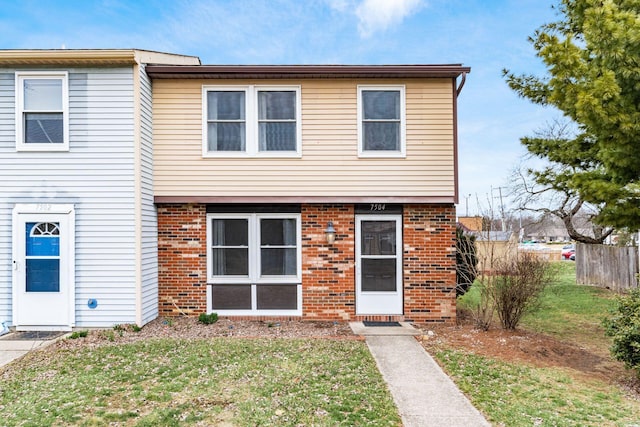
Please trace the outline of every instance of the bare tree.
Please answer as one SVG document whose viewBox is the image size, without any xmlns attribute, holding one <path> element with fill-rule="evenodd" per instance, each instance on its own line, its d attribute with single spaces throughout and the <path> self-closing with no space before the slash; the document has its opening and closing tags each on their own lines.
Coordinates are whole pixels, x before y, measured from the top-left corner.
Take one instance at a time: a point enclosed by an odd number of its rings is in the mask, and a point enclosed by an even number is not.
<svg viewBox="0 0 640 427">
<path fill-rule="evenodd" d="M 576 241 L 589 244 L 601 244 L 615 230 L 611 227 L 606 227 L 598 224 L 595 220 L 600 213 L 602 207 L 588 203 L 572 188 L 567 183 L 571 181 L 571 177 L 583 167 L 579 161 L 574 165 L 551 163 L 538 170 L 523 165 L 532 158 L 529 154 L 521 164 L 516 167 L 512 173 L 510 191 L 511 198 L 517 210 L 555 216 L 561 220 L 570 238 Z M 550 140 L 567 141 L 571 133 L 570 124 L 556 120 L 546 125 L 546 129 L 536 132 L 536 138 Z M 589 232 L 584 232 L 585 226 L 589 226 Z M 583 227 L 578 227 L 579 222 L 583 223 Z"/>
</svg>

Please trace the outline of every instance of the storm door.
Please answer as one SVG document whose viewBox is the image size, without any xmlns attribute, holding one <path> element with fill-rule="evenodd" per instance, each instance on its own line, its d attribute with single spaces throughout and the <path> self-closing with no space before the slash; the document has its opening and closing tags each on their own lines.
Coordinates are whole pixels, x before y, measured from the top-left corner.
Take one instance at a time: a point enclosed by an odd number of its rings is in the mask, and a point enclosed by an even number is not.
<svg viewBox="0 0 640 427">
<path fill-rule="evenodd" d="M 69 330 L 74 322 L 73 298 L 74 294 L 73 244 L 73 209 L 66 205 L 20 205 L 14 209 L 13 260 L 13 323 L 18 330 Z M 31 213 L 39 209 L 43 211 L 36 213 Z"/>
<path fill-rule="evenodd" d="M 399 315 L 403 313 L 402 275 L 402 242 L 401 215 L 356 215 L 356 312 L 360 315 Z"/>
</svg>

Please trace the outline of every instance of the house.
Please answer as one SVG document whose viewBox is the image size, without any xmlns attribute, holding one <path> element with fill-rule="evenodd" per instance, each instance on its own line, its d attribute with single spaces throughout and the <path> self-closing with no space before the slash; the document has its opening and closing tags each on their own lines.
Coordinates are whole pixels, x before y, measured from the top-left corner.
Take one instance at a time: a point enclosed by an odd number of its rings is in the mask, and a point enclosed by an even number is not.
<svg viewBox="0 0 640 427">
<path fill-rule="evenodd" d="M 145 71 L 145 64 L 198 65 L 199 58 L 138 50 L 1 50 L 0 55 L 0 224 L 0 321 L 24 330 L 68 330 L 74 327 L 105 327 L 120 323 L 144 324 L 157 316 L 157 235 L 152 183 L 151 81 Z"/>
<path fill-rule="evenodd" d="M 113 50 L 0 50 L 0 175 L 3 196 L 0 200 L 0 321 L 23 330 L 68 330 L 75 327 L 106 327 L 124 323 L 143 325 L 156 317 L 211 312 L 236 318 L 330 320 L 402 320 L 420 322 L 453 322 L 455 318 L 455 204 L 457 200 L 457 98 L 469 68 L 458 65 L 355 66 L 203 66 L 197 57 L 129 49 Z"/>
<path fill-rule="evenodd" d="M 158 213 L 159 311 L 164 316 L 205 312 L 250 319 L 297 318 L 312 320 L 372 320 L 430 322 L 453 322 L 455 318 L 455 205 L 457 201 L 457 142 L 456 101 L 468 68 L 458 65 L 358 66 L 213 66 L 149 65 L 146 70 L 153 82 L 153 136 L 154 198 Z"/>
</svg>

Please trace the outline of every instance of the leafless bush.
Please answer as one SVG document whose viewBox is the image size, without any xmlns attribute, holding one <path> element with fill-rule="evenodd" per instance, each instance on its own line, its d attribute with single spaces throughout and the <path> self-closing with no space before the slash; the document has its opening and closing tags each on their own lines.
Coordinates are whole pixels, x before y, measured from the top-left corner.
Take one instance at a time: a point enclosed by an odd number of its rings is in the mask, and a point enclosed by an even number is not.
<svg viewBox="0 0 640 427">
<path fill-rule="evenodd" d="M 497 263 L 494 273 L 494 277 L 487 291 L 494 306 L 502 327 L 506 329 L 515 329 L 526 312 L 536 307 L 540 294 L 550 282 L 552 278 L 550 266 L 548 262 L 532 254 L 524 253 L 514 258 L 502 260 Z"/>
</svg>

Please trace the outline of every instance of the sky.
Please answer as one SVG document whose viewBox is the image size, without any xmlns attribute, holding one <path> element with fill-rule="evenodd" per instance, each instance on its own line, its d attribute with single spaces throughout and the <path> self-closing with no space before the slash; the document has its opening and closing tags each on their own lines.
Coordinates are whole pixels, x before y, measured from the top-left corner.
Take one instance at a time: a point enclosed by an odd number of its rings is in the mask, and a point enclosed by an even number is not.
<svg viewBox="0 0 640 427">
<path fill-rule="evenodd" d="M 545 69 L 528 40 L 537 28 L 558 18 L 552 7 L 557 0 L 22 0 L 0 0 L 0 49 L 66 49 L 134 48 L 198 56 L 204 64 L 462 64 L 472 68 L 458 100 L 459 172 L 459 215 L 485 213 L 488 205 L 500 206 L 500 192 L 506 205 L 511 173 L 526 153 L 519 138 L 530 135 L 561 115 L 558 111 L 543 108 L 518 97 L 508 88 L 502 75 L 503 68 L 521 74 L 544 75 Z"/>
</svg>

